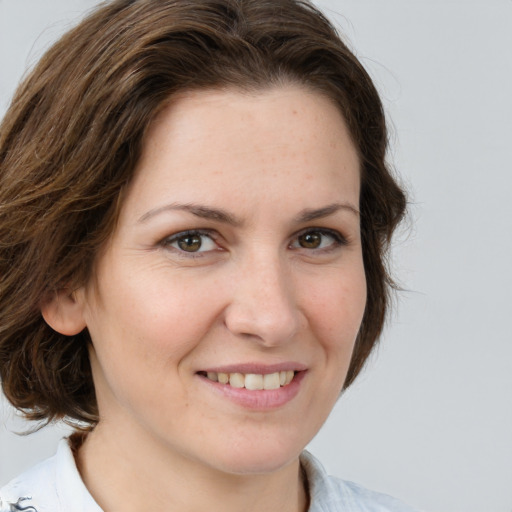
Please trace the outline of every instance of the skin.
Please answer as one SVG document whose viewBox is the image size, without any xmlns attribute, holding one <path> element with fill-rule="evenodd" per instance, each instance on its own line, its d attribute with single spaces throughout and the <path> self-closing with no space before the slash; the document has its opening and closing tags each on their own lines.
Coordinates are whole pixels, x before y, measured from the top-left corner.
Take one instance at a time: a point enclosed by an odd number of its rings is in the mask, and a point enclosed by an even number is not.
<svg viewBox="0 0 512 512">
<path fill-rule="evenodd" d="M 300 475 L 298 456 L 323 424 L 340 394 L 365 306 L 366 286 L 362 258 L 358 211 L 360 180 L 358 157 L 340 112 L 329 99 L 296 86 L 281 87 L 250 94 L 231 89 L 193 92 L 179 96 L 159 114 L 146 136 L 143 153 L 121 210 L 118 226 L 107 246 L 98 257 L 94 279 L 71 296 L 60 297 L 42 311 L 53 328 L 70 333 L 88 327 L 93 342 L 90 354 L 101 420 L 80 449 L 77 460 L 85 484 L 104 511 L 154 509 L 192 511 L 222 507 L 222 511 L 306 511 L 309 502 Z M 245 407 L 217 392 L 198 372 L 214 367 L 247 363 L 266 365 L 294 362 L 305 368 L 297 394 L 282 406 L 256 409 Z M 177 236 L 187 230 L 198 230 L 201 247 L 194 253 L 180 248 L 186 238 Z M 305 244 L 305 232 L 321 244 L 317 248 Z M 177 205 L 199 205 L 202 209 L 183 209 Z M 220 210 L 229 218 L 211 214 L 211 209 Z M 316 212 L 316 219 L 305 218 L 305 212 Z"/>
</svg>

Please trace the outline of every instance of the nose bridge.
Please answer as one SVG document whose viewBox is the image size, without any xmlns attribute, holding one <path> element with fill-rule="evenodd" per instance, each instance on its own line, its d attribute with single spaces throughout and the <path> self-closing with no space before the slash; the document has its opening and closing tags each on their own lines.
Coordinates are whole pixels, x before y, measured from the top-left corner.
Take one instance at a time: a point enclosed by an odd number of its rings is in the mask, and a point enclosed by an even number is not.
<svg viewBox="0 0 512 512">
<path fill-rule="evenodd" d="M 263 345 L 272 346 L 287 342 L 292 338 L 300 327 L 301 317 L 297 304 L 292 281 L 287 265 L 279 256 L 278 252 L 266 249 L 258 251 L 240 265 L 234 282 L 232 299 L 226 314 L 226 324 L 233 333 L 257 338 Z"/>
</svg>

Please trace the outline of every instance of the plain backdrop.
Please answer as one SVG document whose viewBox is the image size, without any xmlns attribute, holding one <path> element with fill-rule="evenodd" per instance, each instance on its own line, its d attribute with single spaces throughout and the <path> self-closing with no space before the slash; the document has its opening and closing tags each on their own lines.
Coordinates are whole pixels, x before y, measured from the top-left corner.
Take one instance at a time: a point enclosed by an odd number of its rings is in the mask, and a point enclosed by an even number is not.
<svg viewBox="0 0 512 512">
<path fill-rule="evenodd" d="M 375 80 L 389 115 L 391 134 L 390 160 L 411 193 L 409 225 L 399 233 L 393 254 L 393 267 L 404 290 L 397 297 L 395 310 L 379 348 L 364 373 L 339 402 L 325 426 L 309 447 L 333 474 L 394 495 L 427 512 L 512 512 L 512 337 L 510 333 L 512 301 L 512 0 L 317 0 L 317 4 L 332 18 Z M 39 58 L 46 47 L 98 2 L 91 0 L 0 0 L 0 115 L 4 112 L 20 77 Z M 0 413 L 0 484 L 34 463 L 52 454 L 63 430 L 54 426 L 25 438 L 12 433 L 28 428 L 2 399 Z"/>
</svg>

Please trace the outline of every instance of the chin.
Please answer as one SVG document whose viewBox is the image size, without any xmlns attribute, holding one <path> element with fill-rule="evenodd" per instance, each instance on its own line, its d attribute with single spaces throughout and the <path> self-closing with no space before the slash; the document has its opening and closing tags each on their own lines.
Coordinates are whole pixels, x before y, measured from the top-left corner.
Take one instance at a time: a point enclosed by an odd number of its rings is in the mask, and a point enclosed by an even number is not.
<svg viewBox="0 0 512 512">
<path fill-rule="evenodd" d="M 223 472 L 237 475 L 262 474 L 274 473 L 296 461 L 303 450 L 303 446 L 291 446 L 289 442 L 279 442 L 279 440 L 273 440 L 270 442 L 261 442 L 261 438 L 258 443 L 249 447 L 234 443 L 232 448 L 235 448 L 221 454 L 213 455 L 216 467 Z"/>
</svg>

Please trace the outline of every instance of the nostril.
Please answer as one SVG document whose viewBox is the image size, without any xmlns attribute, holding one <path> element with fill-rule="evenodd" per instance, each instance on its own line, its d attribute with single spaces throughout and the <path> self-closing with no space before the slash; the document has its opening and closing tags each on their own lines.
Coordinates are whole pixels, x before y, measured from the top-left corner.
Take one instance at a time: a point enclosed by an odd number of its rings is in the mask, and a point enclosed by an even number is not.
<svg viewBox="0 0 512 512">
<path fill-rule="evenodd" d="M 225 311 L 224 324 L 229 331 L 240 339 L 257 342 L 271 346 L 278 345 L 289 342 L 302 328 L 303 324 L 298 310 L 294 310 L 294 305 L 290 303 L 272 304 L 272 301 L 255 300 L 254 296 L 249 300 L 232 302 Z"/>
</svg>

